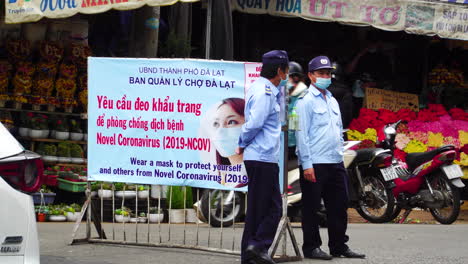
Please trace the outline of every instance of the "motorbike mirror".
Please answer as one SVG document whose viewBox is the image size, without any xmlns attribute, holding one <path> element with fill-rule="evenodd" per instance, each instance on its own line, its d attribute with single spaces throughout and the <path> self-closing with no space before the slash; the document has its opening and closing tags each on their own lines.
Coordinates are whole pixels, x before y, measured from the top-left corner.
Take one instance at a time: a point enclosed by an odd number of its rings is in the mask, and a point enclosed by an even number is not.
<svg viewBox="0 0 468 264">
<path fill-rule="evenodd" d="M 388 126 L 390 127 L 386 127 L 384 131 L 386 135 L 392 135 L 396 134 L 396 129 L 392 126 Z"/>
</svg>

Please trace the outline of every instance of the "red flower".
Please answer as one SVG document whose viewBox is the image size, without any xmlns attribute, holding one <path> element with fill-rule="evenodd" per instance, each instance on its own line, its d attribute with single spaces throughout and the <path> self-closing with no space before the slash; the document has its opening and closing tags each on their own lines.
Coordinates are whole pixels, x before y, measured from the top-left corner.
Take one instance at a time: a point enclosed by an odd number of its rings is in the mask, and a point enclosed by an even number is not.
<svg viewBox="0 0 468 264">
<path fill-rule="evenodd" d="M 397 116 L 393 111 L 385 109 L 379 109 L 379 114 L 378 118 L 384 122 L 382 123 L 389 124 L 394 123 L 398 121 L 398 117 Z"/>
<path fill-rule="evenodd" d="M 466 113 L 463 109 L 457 108 L 452 108 L 454 109 L 450 109 L 450 112 L 449 110 L 451 117 L 455 120 L 459 120 L 468 121 L 468 113 Z"/>
<path fill-rule="evenodd" d="M 468 144 L 465 144 L 464 146 L 460 148 L 460 152 L 462 152 L 466 154 L 468 154 Z"/>
<path fill-rule="evenodd" d="M 418 118 L 416 119 L 425 122 L 431 122 L 438 121 L 439 119 L 439 117 L 433 112 L 428 109 L 422 109 L 418 114 Z"/>
<path fill-rule="evenodd" d="M 400 109 L 396 114 L 399 120 L 402 120 L 407 122 L 415 120 L 417 116 L 415 112 L 409 109 Z"/>
<path fill-rule="evenodd" d="M 369 127 L 367 122 L 361 119 L 353 119 L 350 124 L 349 127 L 349 129 L 354 130 L 356 130 L 360 132 L 361 133 L 365 133 L 365 130 Z"/>
<path fill-rule="evenodd" d="M 32 118 L 34 116 L 33 113 L 29 112 L 27 114 L 28 117 Z"/>
<path fill-rule="evenodd" d="M 362 119 L 368 120 L 375 119 L 378 117 L 378 113 L 376 111 L 369 109 L 365 108 L 361 108 L 360 111 L 359 118 Z"/>
<path fill-rule="evenodd" d="M 57 123 L 58 125 L 62 124 L 62 120 L 58 120 Z"/>
<path fill-rule="evenodd" d="M 427 108 L 437 116 L 440 116 L 448 114 L 444 106 L 440 104 L 429 104 Z"/>
</svg>

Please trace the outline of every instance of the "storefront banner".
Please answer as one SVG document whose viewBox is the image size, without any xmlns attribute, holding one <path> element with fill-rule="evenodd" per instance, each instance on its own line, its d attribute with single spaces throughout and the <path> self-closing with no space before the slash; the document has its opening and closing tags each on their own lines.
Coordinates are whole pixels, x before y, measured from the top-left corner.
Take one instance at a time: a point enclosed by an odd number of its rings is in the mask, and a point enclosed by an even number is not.
<svg viewBox="0 0 468 264">
<path fill-rule="evenodd" d="M 162 6 L 171 5 L 179 2 L 196 2 L 200 0 L 5 0 L 5 23 L 12 23 L 35 22 L 45 17 L 50 18 L 63 18 L 70 17 L 78 13 L 87 14 L 102 13 L 111 9 L 122 10 L 128 10 L 140 8 L 145 5 L 154 6 Z"/>
<path fill-rule="evenodd" d="M 88 65 L 89 81 L 88 132 L 88 180 L 93 181 L 126 182 L 143 184 L 186 185 L 197 187 L 230 190 L 246 184 L 248 179 L 241 155 L 235 154 L 241 127 L 244 122 L 244 91 L 261 69 L 261 64 L 181 59 L 147 59 L 89 58 Z"/>
<path fill-rule="evenodd" d="M 409 33 L 428 35 L 438 35 L 445 38 L 468 40 L 468 5 L 461 5 L 438 2 L 402 0 L 389 0 L 385 1 L 381 0 L 232 0 L 233 9 L 242 12 L 253 14 L 268 14 L 278 16 L 300 17 L 309 20 L 327 22 L 339 22 L 344 24 L 348 24 L 365 26 L 370 25 L 377 28 L 390 31 L 399 31 L 403 30 Z"/>
</svg>

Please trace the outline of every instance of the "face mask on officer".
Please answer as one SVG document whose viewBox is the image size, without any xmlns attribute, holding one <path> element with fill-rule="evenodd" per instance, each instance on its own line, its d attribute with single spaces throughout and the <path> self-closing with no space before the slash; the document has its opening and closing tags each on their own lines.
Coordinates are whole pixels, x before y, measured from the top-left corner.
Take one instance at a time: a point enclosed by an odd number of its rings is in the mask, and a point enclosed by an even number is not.
<svg viewBox="0 0 468 264">
<path fill-rule="evenodd" d="M 316 87 L 324 90 L 328 88 L 331 84 L 331 78 L 322 78 L 318 77 L 317 76 L 316 81 L 314 84 Z"/>
<path fill-rule="evenodd" d="M 285 79 L 281 79 L 280 83 L 279 82 L 278 88 L 284 86 L 286 86 L 288 82 L 289 78 L 289 74 L 285 72 Z M 278 72 L 278 73 L 283 70 L 279 69 Z M 279 77 L 281 78 L 281 76 Z"/>
<path fill-rule="evenodd" d="M 228 128 L 222 127 L 218 129 L 214 137 L 213 142 L 216 149 L 222 157 L 229 157 L 235 155 L 236 153 L 235 151 L 238 146 L 238 140 L 241 133 L 242 127 L 232 127 Z"/>
</svg>

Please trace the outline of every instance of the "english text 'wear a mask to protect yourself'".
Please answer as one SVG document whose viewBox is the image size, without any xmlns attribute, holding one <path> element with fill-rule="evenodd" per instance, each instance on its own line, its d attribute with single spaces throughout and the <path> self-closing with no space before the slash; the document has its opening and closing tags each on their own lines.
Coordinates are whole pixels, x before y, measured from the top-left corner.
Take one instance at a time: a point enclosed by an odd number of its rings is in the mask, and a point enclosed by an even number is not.
<svg viewBox="0 0 468 264">
<path fill-rule="evenodd" d="M 223 128 L 223 127 L 218 129 L 214 137 L 213 142 L 215 146 L 216 149 L 222 157 L 229 157 L 235 155 L 236 153 L 235 151 L 238 146 L 238 140 L 241 133 L 241 127 Z"/>
<path fill-rule="evenodd" d="M 315 85 L 317 88 L 324 89 L 324 90 L 328 88 L 331 84 L 331 78 L 317 78 Z"/>
</svg>

